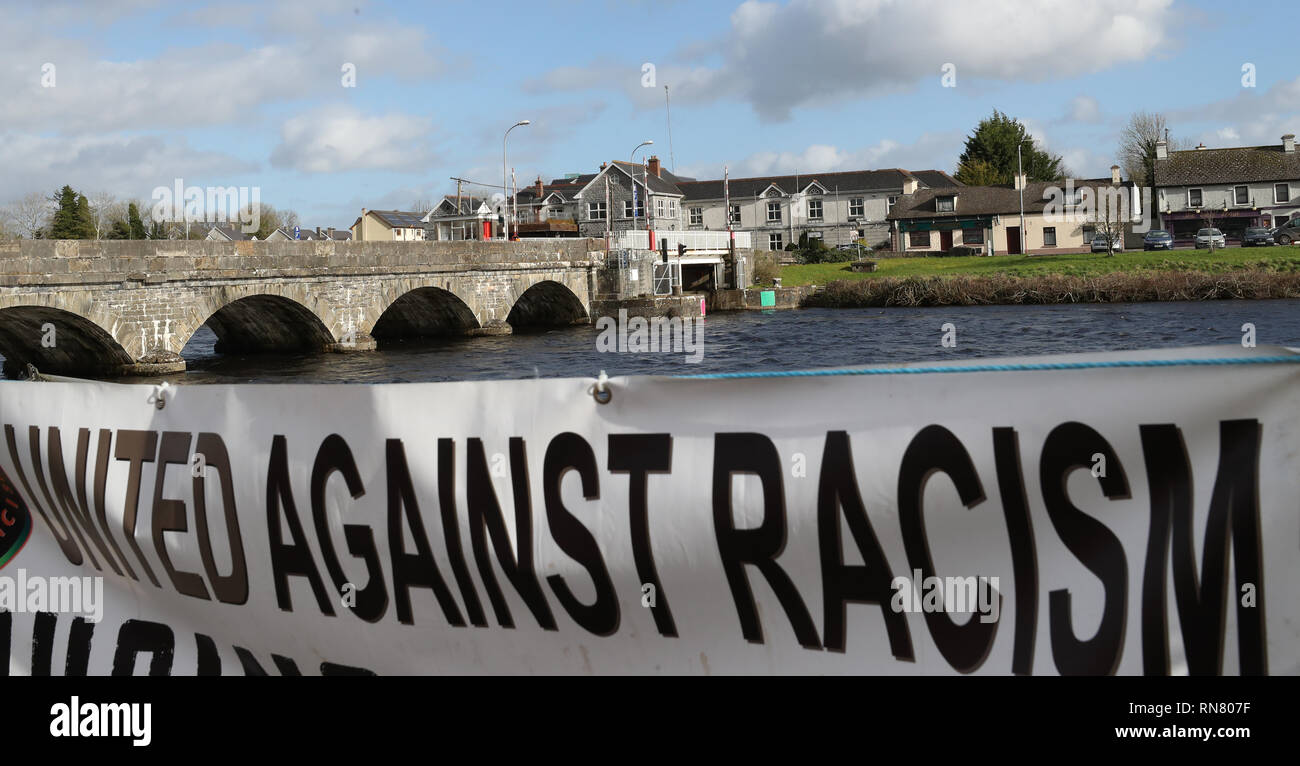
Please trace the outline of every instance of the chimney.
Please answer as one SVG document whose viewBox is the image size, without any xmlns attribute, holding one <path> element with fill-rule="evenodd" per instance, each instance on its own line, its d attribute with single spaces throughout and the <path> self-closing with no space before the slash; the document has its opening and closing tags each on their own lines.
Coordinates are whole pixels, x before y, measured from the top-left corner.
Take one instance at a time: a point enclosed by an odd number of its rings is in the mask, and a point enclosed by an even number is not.
<svg viewBox="0 0 1300 766">
<path fill-rule="evenodd" d="M 607 167 L 609 163 L 602 162 L 600 166 L 600 171 L 604 171 Z"/>
<path fill-rule="evenodd" d="M 1287 153 L 1293 153 L 1295 150 L 1295 138 L 1294 134 L 1287 134 L 1282 136 L 1283 151 Z"/>
<path fill-rule="evenodd" d="M 1199 143 L 1197 147 L 1196 146 L 1196 150 L 1204 150 L 1207 148 L 1203 143 Z"/>
<path fill-rule="evenodd" d="M 653 154 L 649 159 L 647 165 L 647 172 L 653 174 L 657 177 L 661 177 L 661 166 L 659 158 Z"/>
<path fill-rule="evenodd" d="M 1121 178 L 1120 167 L 1117 165 L 1111 165 L 1111 179 L 1113 184 L 1118 184 L 1121 182 Z"/>
<path fill-rule="evenodd" d="M 905 174 L 902 186 L 902 195 L 909 195 L 915 193 L 919 187 L 919 183 L 917 179 L 909 174 Z"/>
<path fill-rule="evenodd" d="M 1027 175 L 1022 173 L 1014 174 L 1013 184 L 1013 188 L 1017 190 L 1024 188 L 1027 184 Z"/>
<path fill-rule="evenodd" d="M 1156 159 L 1168 159 L 1168 146 L 1167 142 L 1163 140 L 1156 141 Z"/>
<path fill-rule="evenodd" d="M 539 202 L 541 200 L 544 194 L 544 186 L 542 180 L 539 175 L 536 180 L 536 194 Z"/>
</svg>

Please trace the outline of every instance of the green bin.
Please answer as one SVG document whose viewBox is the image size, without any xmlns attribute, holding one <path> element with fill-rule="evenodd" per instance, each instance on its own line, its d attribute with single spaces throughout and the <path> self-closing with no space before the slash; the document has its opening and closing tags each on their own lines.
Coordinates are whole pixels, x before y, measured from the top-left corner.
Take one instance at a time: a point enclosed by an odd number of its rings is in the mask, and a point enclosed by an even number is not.
<svg viewBox="0 0 1300 766">
<path fill-rule="evenodd" d="M 776 303 L 774 290 L 764 290 L 760 292 L 760 307 L 774 307 Z"/>
</svg>

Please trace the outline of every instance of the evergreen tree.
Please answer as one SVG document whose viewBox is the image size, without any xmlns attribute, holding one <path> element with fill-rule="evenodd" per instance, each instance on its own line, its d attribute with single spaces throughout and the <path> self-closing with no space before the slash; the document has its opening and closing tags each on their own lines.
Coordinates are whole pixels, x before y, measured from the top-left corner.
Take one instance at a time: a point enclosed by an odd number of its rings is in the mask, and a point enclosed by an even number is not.
<svg viewBox="0 0 1300 766">
<path fill-rule="evenodd" d="M 58 194 L 58 207 L 53 216 L 49 230 L 46 236 L 50 239 L 80 239 L 83 232 L 83 228 L 79 214 L 77 196 L 74 190 L 66 184 Z"/>
<path fill-rule="evenodd" d="M 1017 170 L 1017 146 L 1023 144 L 1021 151 L 1021 164 L 1029 182 L 1062 180 L 1068 173 L 1059 155 L 1052 155 L 1036 146 L 1024 125 L 1017 120 L 995 110 L 992 117 L 982 120 L 972 135 L 967 138 L 955 177 L 967 185 L 987 185 L 990 179 L 996 179 L 997 184 L 1012 184 Z"/>
<path fill-rule="evenodd" d="M 137 203 L 131 202 L 128 208 L 128 238 L 135 240 L 142 240 L 146 238 L 146 230 L 139 214 Z"/>
<path fill-rule="evenodd" d="M 95 237 L 95 225 L 94 220 L 87 197 L 83 194 L 79 194 L 77 200 L 77 221 L 79 230 L 78 239 L 88 239 L 93 240 Z"/>
</svg>

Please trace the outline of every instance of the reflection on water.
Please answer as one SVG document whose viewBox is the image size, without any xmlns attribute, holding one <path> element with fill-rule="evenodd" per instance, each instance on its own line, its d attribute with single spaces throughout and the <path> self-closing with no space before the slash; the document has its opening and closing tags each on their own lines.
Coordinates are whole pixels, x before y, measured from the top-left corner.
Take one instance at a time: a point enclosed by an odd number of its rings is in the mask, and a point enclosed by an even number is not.
<svg viewBox="0 0 1300 766">
<path fill-rule="evenodd" d="M 612 375 L 784 370 L 880 363 L 958 360 L 986 357 L 1241 343 L 1243 322 L 1257 326 L 1257 343 L 1300 346 L 1300 300 L 1187 302 L 846 310 L 828 309 L 712 314 L 705 321 L 703 360 L 689 365 L 683 353 L 598 353 L 595 326 L 577 326 L 534 334 L 390 343 L 373 352 L 222 356 L 211 351 L 216 337 L 204 327 L 183 350 L 189 370 L 165 379 L 182 383 L 282 382 L 326 382 L 359 383 L 592 376 L 603 370 Z M 957 348 L 941 347 L 941 325 L 951 322 L 957 327 Z"/>
</svg>

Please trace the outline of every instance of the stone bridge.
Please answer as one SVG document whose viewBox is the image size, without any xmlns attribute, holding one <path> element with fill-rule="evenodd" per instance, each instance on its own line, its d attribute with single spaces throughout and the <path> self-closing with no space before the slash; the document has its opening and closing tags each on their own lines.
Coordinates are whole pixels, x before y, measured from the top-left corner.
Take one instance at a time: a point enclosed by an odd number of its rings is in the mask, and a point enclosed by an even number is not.
<svg viewBox="0 0 1300 766">
<path fill-rule="evenodd" d="M 0 355 L 5 356 L 5 374 L 12 377 L 31 363 L 42 372 L 80 376 L 167 373 L 185 369 L 180 353 L 195 332 L 206 324 L 215 332 L 220 352 L 335 351 L 368 350 L 388 338 L 511 333 L 517 328 L 556 326 L 588 322 L 604 255 L 602 240 L 537 240 L 525 242 L 340 242 L 54 241 L 0 242 Z"/>
</svg>

